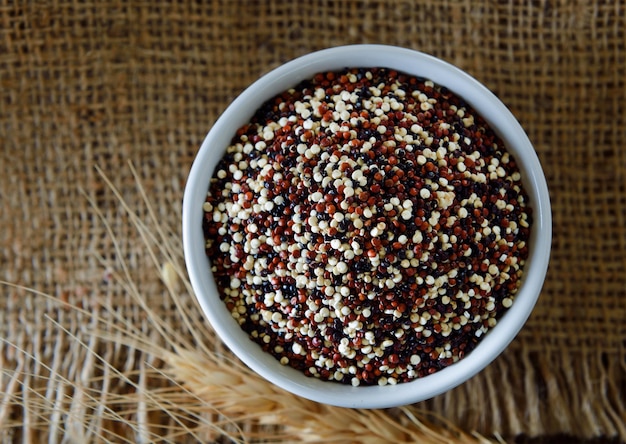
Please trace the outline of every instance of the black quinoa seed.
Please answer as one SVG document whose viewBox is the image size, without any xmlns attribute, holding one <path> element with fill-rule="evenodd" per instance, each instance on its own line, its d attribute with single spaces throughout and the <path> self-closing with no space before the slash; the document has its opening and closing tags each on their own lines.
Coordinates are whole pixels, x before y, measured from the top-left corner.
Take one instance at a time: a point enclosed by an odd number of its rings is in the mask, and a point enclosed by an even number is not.
<svg viewBox="0 0 626 444">
<path fill-rule="evenodd" d="M 515 160 L 485 121 L 459 97 L 425 79 L 412 77 L 390 69 L 358 69 L 321 73 L 265 103 L 237 133 L 214 172 L 204 207 L 203 227 L 207 251 L 222 300 L 240 325 L 268 354 L 312 377 L 354 385 L 398 384 L 431 374 L 467 356 L 514 301 L 527 256 L 532 214 Z"/>
</svg>

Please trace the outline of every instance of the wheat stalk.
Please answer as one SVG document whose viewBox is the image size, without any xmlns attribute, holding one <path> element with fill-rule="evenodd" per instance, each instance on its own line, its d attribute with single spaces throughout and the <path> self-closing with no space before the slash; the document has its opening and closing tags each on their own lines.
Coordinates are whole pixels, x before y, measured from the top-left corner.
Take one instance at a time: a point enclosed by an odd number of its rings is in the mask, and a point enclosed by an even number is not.
<svg viewBox="0 0 626 444">
<path fill-rule="evenodd" d="M 128 442 L 166 442 L 228 440 L 239 442 L 384 443 L 388 442 L 453 443 L 473 443 L 492 442 L 477 434 L 463 431 L 429 413 L 410 406 L 387 410 L 358 410 L 323 405 L 296 396 L 267 382 L 254 373 L 224 349 L 202 317 L 183 265 L 182 250 L 175 231 L 163 225 L 155 213 L 132 163 L 130 168 L 147 211 L 149 221 L 144 221 L 102 171 L 98 170 L 102 179 L 117 198 L 140 237 L 155 273 L 164 283 L 166 294 L 179 314 L 182 327 L 175 331 L 150 305 L 149 298 L 135 283 L 114 230 L 92 200 L 85 194 L 111 239 L 118 260 L 110 274 L 145 313 L 150 329 L 131 323 L 120 313 L 102 302 L 110 315 L 106 319 L 96 313 L 34 290 L 4 282 L 0 283 L 27 291 L 70 308 L 93 320 L 90 340 L 82 339 L 53 319 L 47 319 L 60 332 L 85 349 L 87 356 L 99 370 L 101 377 L 74 381 L 47 369 L 55 383 L 69 388 L 73 396 L 61 393 L 53 402 L 39 389 L 27 387 L 20 392 L 14 387 L 28 377 L 22 368 L 2 371 L 8 381 L 7 390 L 0 398 L 0 431 L 16 427 L 20 421 L 7 420 L 7 406 L 25 403 L 25 394 L 29 395 L 30 427 L 64 431 L 68 443 L 82 440 Z M 142 352 L 150 360 L 141 362 L 138 369 L 127 371 L 116 368 L 90 342 L 95 340 L 112 344 L 124 344 Z M 110 394 L 92 388 L 106 389 L 113 379 L 133 389 L 122 393 Z M 104 430 L 106 424 L 121 424 L 123 431 Z M 28 354 L 16 344 L 3 341 L 18 353 Z M 96 254 L 104 269 L 111 266 L 104 258 Z"/>
</svg>

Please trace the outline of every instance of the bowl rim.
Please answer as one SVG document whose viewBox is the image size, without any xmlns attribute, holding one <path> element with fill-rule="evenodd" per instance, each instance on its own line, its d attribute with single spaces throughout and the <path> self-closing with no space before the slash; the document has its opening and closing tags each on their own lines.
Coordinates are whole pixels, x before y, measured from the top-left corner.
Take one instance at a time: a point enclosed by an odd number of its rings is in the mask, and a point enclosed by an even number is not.
<svg viewBox="0 0 626 444">
<path fill-rule="evenodd" d="M 193 290 L 205 316 L 219 337 L 236 356 L 255 372 L 272 383 L 292 393 L 317 402 L 343 407 L 358 408 L 385 408 L 410 404 L 434 397 L 465 382 L 492 362 L 512 341 L 526 322 L 538 300 L 548 268 L 552 234 L 551 208 L 546 180 L 536 153 L 524 130 L 510 111 L 490 90 L 467 73 L 445 61 L 422 52 L 396 46 L 364 44 L 333 47 L 310 53 L 287 62 L 259 78 L 233 100 L 216 121 L 206 136 L 192 164 L 185 188 L 183 200 L 182 229 L 184 256 Z M 518 163 L 533 212 L 533 227 L 529 244 L 529 257 L 525 266 L 522 284 L 514 303 L 471 352 L 458 362 L 425 377 L 397 385 L 355 387 L 311 378 L 288 366 L 284 366 L 254 343 L 232 318 L 218 295 L 205 252 L 202 228 L 202 207 L 214 166 L 239 127 L 244 124 L 264 101 L 320 71 L 339 70 L 347 67 L 384 67 L 427 78 L 460 96 L 481 115 L 501 138 Z"/>
</svg>

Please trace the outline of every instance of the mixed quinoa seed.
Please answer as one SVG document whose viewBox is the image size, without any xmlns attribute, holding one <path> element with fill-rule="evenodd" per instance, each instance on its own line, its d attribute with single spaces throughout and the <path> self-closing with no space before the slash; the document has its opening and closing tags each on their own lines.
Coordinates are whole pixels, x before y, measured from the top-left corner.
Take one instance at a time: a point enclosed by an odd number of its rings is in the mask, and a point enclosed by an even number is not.
<svg viewBox="0 0 626 444">
<path fill-rule="evenodd" d="M 283 363 L 314 377 L 353 385 L 396 384 L 431 374 L 465 357 L 513 302 L 527 257 L 531 214 L 515 160 L 485 121 L 457 96 L 430 81 L 378 68 L 321 73 L 265 103 L 245 126 L 240 128 L 216 169 L 203 207 L 206 248 L 222 299 L 233 316 L 253 340 Z"/>
</svg>

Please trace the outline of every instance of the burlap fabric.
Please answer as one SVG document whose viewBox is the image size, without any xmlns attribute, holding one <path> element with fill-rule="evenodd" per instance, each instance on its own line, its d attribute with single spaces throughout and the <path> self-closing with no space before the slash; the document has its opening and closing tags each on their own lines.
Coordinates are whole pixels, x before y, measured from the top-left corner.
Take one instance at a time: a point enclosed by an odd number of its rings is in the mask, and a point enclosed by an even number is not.
<svg viewBox="0 0 626 444">
<path fill-rule="evenodd" d="M 457 389 L 411 408 L 430 410 L 465 431 L 493 439 L 566 435 L 570 438 L 626 440 L 626 148 L 626 4 L 622 1 L 331 1 L 83 2 L 55 0 L 47 2 L 0 2 L 0 279 L 48 294 L 53 298 L 4 284 L 0 303 L 0 435 L 3 440 L 70 442 L 79 438 L 118 440 L 102 431 L 119 427 L 109 421 L 82 421 L 77 386 L 97 379 L 93 408 L 105 410 L 108 400 L 129 389 L 93 352 L 138 381 L 147 364 L 159 369 L 160 361 L 114 338 L 107 341 L 92 334 L 93 313 L 118 324 L 122 318 L 151 336 L 156 328 L 130 294 L 128 287 L 111 278 L 123 258 L 135 285 L 169 326 L 180 328 L 179 310 L 163 299 L 164 286 L 142 247 L 142 238 L 96 168 L 100 168 L 140 217 L 149 217 L 136 181 L 141 182 L 158 218 L 177 246 L 184 180 L 201 141 L 227 103 L 260 75 L 292 58 L 322 48 L 351 43 L 385 43 L 422 50 L 458 65 L 489 87 L 510 107 L 533 141 L 547 176 L 554 212 L 554 238 L 551 265 L 541 298 L 527 325 L 507 351 L 483 372 Z M 142 407 L 130 405 L 119 416 L 131 421 Z M 123 436 L 132 441 L 144 435 L 132 429 Z M 160 424 L 150 439 L 167 432 L 167 424 Z M 194 440 L 180 435 L 171 441 Z"/>
</svg>

